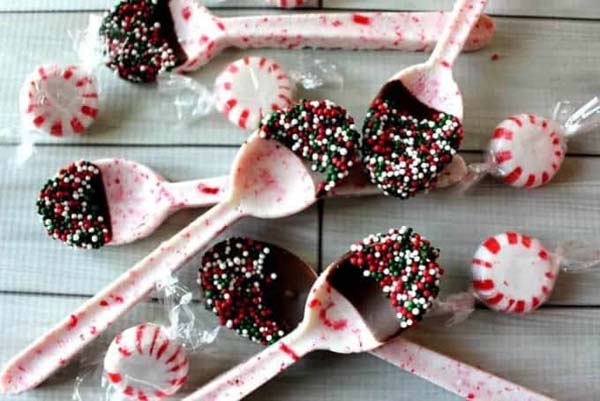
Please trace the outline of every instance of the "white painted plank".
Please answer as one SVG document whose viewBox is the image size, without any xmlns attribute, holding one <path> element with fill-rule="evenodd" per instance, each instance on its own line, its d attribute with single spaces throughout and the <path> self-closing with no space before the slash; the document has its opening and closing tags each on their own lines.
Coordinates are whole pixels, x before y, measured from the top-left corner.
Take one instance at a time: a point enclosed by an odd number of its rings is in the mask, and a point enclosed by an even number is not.
<svg viewBox="0 0 600 401">
<path fill-rule="evenodd" d="M 594 0 L 528 0 L 524 1 L 506 0 L 494 0 L 489 2 L 485 12 L 492 14 L 501 15 L 511 15 L 545 17 L 576 18 L 596 19 L 600 18 L 600 3 Z M 403 1 L 393 0 L 379 0 L 375 1 L 357 0 L 324 0 L 323 7 L 331 9 L 351 9 L 370 10 L 374 9 L 385 10 L 430 10 L 451 9 L 454 0 L 407 0 Z"/>
<path fill-rule="evenodd" d="M 498 34 L 490 48 L 461 58 L 457 64 L 456 78 L 464 92 L 467 136 L 463 149 L 481 149 L 495 126 L 503 119 L 515 113 L 529 112 L 550 115 L 556 101 L 563 99 L 585 101 L 598 92 L 597 71 L 600 64 L 600 43 L 597 39 L 598 22 L 558 21 L 498 18 Z M 98 122 L 84 138 L 62 140 L 83 144 L 240 144 L 248 135 L 233 126 L 217 113 L 179 128 L 169 102 L 152 87 L 140 87 L 116 79 L 106 69 L 102 69 L 102 111 Z M 5 38 L 5 56 L 0 61 L 0 92 L 6 94 L 0 98 L 0 127 L 18 127 L 17 94 L 22 80 L 38 63 L 51 61 L 76 62 L 66 30 L 84 27 L 87 19 L 85 13 L 0 15 L 0 36 Z M 360 125 L 370 99 L 385 80 L 402 68 L 424 60 L 425 54 L 393 52 L 309 51 L 254 50 L 247 52 L 231 51 L 224 54 L 193 76 L 209 86 L 226 64 L 245 54 L 262 55 L 279 59 L 287 68 L 296 68 L 302 57 L 319 57 L 336 63 L 345 80 L 344 89 L 326 88 L 310 92 L 302 91 L 301 96 L 330 98 L 348 107 Z M 588 135 L 572 141 L 571 153 L 600 154 L 600 135 Z M 15 136 L 0 138 L 4 142 L 16 141 Z M 500 60 L 491 61 L 492 54 L 500 54 Z M 14 25 L 24 27 L 15 31 Z"/>
<path fill-rule="evenodd" d="M 488 370 L 526 386 L 542 391 L 560 400 L 581 401 L 593 399 L 600 389 L 598 371 L 600 350 L 597 346 L 597 335 L 600 330 L 600 311 L 593 309 L 544 309 L 528 317 L 503 316 L 487 311 L 478 311 L 467 322 L 449 329 L 430 323 L 414 330 L 410 337 L 439 351 Z M 452 401 L 458 398 L 368 355 L 344 356 L 318 352 L 310 356 L 247 399 L 254 400 L 301 401 L 306 400 L 363 400 L 367 401 L 427 399 L 433 401 Z M 82 300 L 78 298 L 37 297 L 22 295 L 0 295 L 0 319 L 11 322 L 0 333 L 0 361 L 4 362 Z M 260 349 L 260 348 L 222 329 L 217 341 L 192 357 L 190 381 L 175 399 L 179 399 L 212 377 Z M 73 363 L 38 389 L 20 396 L 21 400 L 47 401 L 69 399 L 73 388 L 73 379 L 82 369 L 78 363 Z M 94 345 L 94 349 L 81 354 L 87 360 L 100 359 L 102 352 L 116 331 L 143 321 L 164 320 L 164 313 L 157 304 L 144 304 L 136 308 L 107 335 L 102 336 Z M 85 381 L 84 389 L 87 396 L 99 394 L 91 381 Z M 199 312 L 208 328 L 213 326 L 215 320 L 205 312 Z"/>
<path fill-rule="evenodd" d="M 84 2 L 75 2 L 67 0 L 3 0 L 0 6 L 0 12 L 17 11 L 73 11 L 100 10 L 112 7 L 118 1 L 114 0 L 87 0 Z M 205 0 L 204 4 L 209 7 L 214 8 L 234 8 L 238 7 L 249 8 L 260 8 L 269 7 L 266 0 Z M 318 6 L 318 2 L 314 0 L 307 0 L 307 7 L 314 7 Z"/>
<path fill-rule="evenodd" d="M 327 265 L 348 249 L 349 245 L 374 232 L 386 231 L 390 228 L 405 225 L 410 226 L 431 240 L 442 252 L 442 263 L 447 272 L 442 285 L 444 294 L 467 290 L 470 280 L 470 262 L 478 246 L 486 237 L 510 230 L 519 231 L 537 237 L 552 248 L 564 241 L 575 240 L 592 243 L 600 247 L 600 227 L 596 223 L 600 218 L 600 207 L 596 201 L 600 183 L 597 172 L 600 167 L 600 161 L 595 158 L 569 158 L 558 175 L 548 186 L 534 190 L 515 189 L 492 179 L 485 180 L 464 196 L 442 191 L 420 196 L 407 201 L 392 198 L 374 197 L 370 199 L 338 200 L 326 200 L 323 227 L 323 266 Z M 578 275 L 563 274 L 558 277 L 556 290 L 551 300 L 551 304 L 588 305 L 600 305 L 600 295 L 597 289 L 600 282 L 600 273 L 595 272 Z"/>
<path fill-rule="evenodd" d="M 41 187 L 58 169 L 78 159 L 94 160 L 109 157 L 124 157 L 148 165 L 164 176 L 174 181 L 179 181 L 227 174 L 237 149 L 193 148 L 172 147 L 154 148 L 72 147 L 61 148 L 43 147 L 22 169 L 1 168 L 0 173 L 0 185 L 2 192 L 0 199 L 0 210 L 10 211 L 0 214 L 0 282 L 0 291 L 27 291 L 64 294 L 93 294 L 103 287 L 204 211 L 192 210 L 180 212 L 168 220 L 155 235 L 133 244 L 116 247 L 108 246 L 96 251 L 75 250 L 47 237 L 36 213 L 35 202 Z M 296 216 L 280 220 L 245 219 L 221 236 L 245 235 L 279 244 L 297 253 L 310 263 L 315 265 L 317 257 L 317 216 L 316 207 Z M 196 265 L 192 263 L 183 269 L 186 282 L 193 286 L 197 271 Z M 0 160 L 4 160 L 11 148 L 0 146 Z"/>
</svg>

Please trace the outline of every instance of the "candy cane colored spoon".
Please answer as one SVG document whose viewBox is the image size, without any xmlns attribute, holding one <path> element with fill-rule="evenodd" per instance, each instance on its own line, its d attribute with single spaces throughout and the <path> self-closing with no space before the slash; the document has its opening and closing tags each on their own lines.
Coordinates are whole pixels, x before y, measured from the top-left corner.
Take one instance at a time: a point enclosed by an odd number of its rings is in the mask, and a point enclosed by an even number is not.
<svg viewBox="0 0 600 401">
<path fill-rule="evenodd" d="M 35 387 L 103 332 L 131 308 L 146 298 L 162 278 L 180 268 L 211 241 L 239 219 L 246 216 L 269 219 L 284 217 L 302 211 L 317 201 L 319 193 L 327 192 L 344 179 L 356 156 L 358 135 L 353 128 L 353 122 L 343 109 L 327 101 L 314 101 L 297 105 L 294 110 L 303 112 L 296 122 L 302 126 L 301 137 L 290 123 L 286 131 L 278 130 L 276 124 L 270 120 L 268 127 L 252 135 L 240 149 L 232 166 L 229 193 L 222 201 L 164 243 L 81 306 L 10 361 L 0 373 L 0 391 L 4 393 L 17 393 Z M 326 182 L 318 181 L 315 172 L 305 164 L 304 158 L 297 155 L 292 145 L 298 141 L 314 142 L 318 134 L 323 147 L 310 152 L 312 167 L 317 171 L 326 172 Z M 337 152 L 343 151 L 344 155 L 329 150 L 337 144 Z M 269 118 L 279 121 L 279 112 Z M 335 165 L 327 164 L 334 159 Z M 330 134 L 323 137 L 324 130 Z M 288 115 L 282 111 L 281 116 Z"/>
<path fill-rule="evenodd" d="M 221 324 L 254 342 L 266 345 L 275 342 L 296 327 L 303 320 L 303 310 L 301 306 L 305 304 L 311 287 L 317 278 L 316 272 L 300 258 L 280 247 L 251 239 L 235 237 L 219 243 L 204 253 L 199 274 L 199 282 L 206 307 L 218 316 Z M 401 337 L 397 337 L 369 353 L 466 399 L 509 401 L 516 399 L 546 401 L 551 399 L 506 380 L 416 344 Z M 226 265 L 227 271 L 221 268 Z"/>
<path fill-rule="evenodd" d="M 422 318 L 439 292 L 439 280 L 442 270 L 437 263 L 439 252 L 418 234 L 404 227 L 385 234 L 370 236 L 326 269 L 312 286 L 305 307 L 304 318 L 296 329 L 255 356 L 219 377 L 183 400 L 188 401 L 230 401 L 242 399 L 308 353 L 317 350 L 327 350 L 337 353 L 358 353 L 375 349 Z M 401 258 L 405 264 L 397 263 Z"/>
<path fill-rule="evenodd" d="M 172 213 L 185 208 L 210 207 L 223 201 L 229 190 L 229 177 L 225 176 L 173 183 L 169 182 L 145 165 L 125 159 L 102 159 L 91 162 L 78 161 L 62 169 L 44 185 L 38 199 L 38 212 L 49 236 L 62 241 L 68 245 L 86 249 L 97 249 L 105 245 L 122 245 L 150 236 Z M 325 195 L 340 197 L 378 195 L 382 191 L 369 183 L 363 173 L 355 169 L 341 185 Z M 437 183 L 439 188 L 447 187 L 462 180 L 468 173 L 465 162 L 458 157 Z"/>
<path fill-rule="evenodd" d="M 459 147 L 462 137 L 463 102 L 461 93 L 452 75 L 452 66 L 467 40 L 469 33 L 478 20 L 488 0 L 457 0 L 443 34 L 427 62 L 404 69 L 394 76 L 382 87 L 372 103 L 363 127 L 363 161 L 373 182 L 388 194 L 404 198 L 412 197 L 418 192 L 430 188 L 442 170 L 451 162 Z"/>
<path fill-rule="evenodd" d="M 182 72 L 195 70 L 209 62 L 226 48 L 304 48 L 389 49 L 413 51 L 431 50 L 440 37 L 442 27 L 448 19 L 448 14 L 436 12 L 424 13 L 314 13 L 252 16 L 229 18 L 218 18 L 196 0 L 163 0 L 152 2 L 145 0 L 119 2 L 106 16 L 100 31 L 105 41 L 109 58 L 108 66 L 118 71 L 120 76 L 134 82 L 152 82 L 162 72 L 172 70 Z M 467 50 L 476 50 L 488 44 L 494 34 L 495 26 L 490 17 L 483 17 L 470 37 Z M 140 31 L 150 39 L 140 43 Z M 138 8 L 131 8 L 132 2 Z"/>
</svg>

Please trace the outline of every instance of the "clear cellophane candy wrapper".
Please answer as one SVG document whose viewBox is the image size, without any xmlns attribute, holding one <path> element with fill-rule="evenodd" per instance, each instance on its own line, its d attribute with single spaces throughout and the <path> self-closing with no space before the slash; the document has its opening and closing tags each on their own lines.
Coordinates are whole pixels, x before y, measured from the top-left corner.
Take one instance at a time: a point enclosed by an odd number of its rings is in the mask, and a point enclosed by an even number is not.
<svg viewBox="0 0 600 401">
<path fill-rule="evenodd" d="M 186 128 L 212 113 L 219 112 L 233 124 L 242 129 L 251 131 L 256 129 L 262 117 L 277 109 L 286 108 L 301 96 L 310 97 L 309 91 L 324 88 L 341 89 L 344 83 L 344 79 L 337 66 L 319 55 L 317 50 L 306 49 L 295 52 L 295 59 L 287 66 L 275 60 L 260 56 L 244 57 L 230 63 L 220 72 L 213 83 L 200 82 L 192 77 L 174 73 L 160 74 L 157 80 L 158 90 L 167 107 L 172 107 L 177 120 L 176 127 Z"/>
<path fill-rule="evenodd" d="M 93 16 L 85 29 L 80 31 L 68 31 L 74 46 L 73 57 L 64 57 L 70 61 L 60 60 L 31 60 L 27 75 L 23 77 L 20 90 L 17 94 L 19 118 L 11 126 L 0 129 L 0 134 L 5 140 L 16 145 L 14 155 L 4 162 L 10 166 L 21 166 L 34 155 L 36 142 L 58 142 L 67 137 L 84 137 L 97 118 L 100 112 L 99 99 L 101 95 L 101 86 L 97 74 L 98 69 L 104 62 L 101 58 L 102 52 L 97 33 L 101 18 Z"/>
<path fill-rule="evenodd" d="M 500 123 L 493 132 L 484 162 L 469 165 L 469 173 L 459 186 L 460 193 L 468 190 L 486 175 L 490 174 L 512 186 L 520 188 L 533 188 L 542 186 L 549 182 L 560 169 L 567 153 L 567 142 L 574 136 L 591 133 L 600 129 L 600 98 L 597 96 L 584 103 L 578 103 L 570 101 L 561 101 L 555 107 L 552 118 L 547 118 L 533 114 L 521 114 L 512 116 Z"/>
<path fill-rule="evenodd" d="M 192 292 L 175 277 L 166 277 L 156 287 L 159 305 L 164 313 L 162 318 L 153 323 L 145 322 L 129 328 L 117 334 L 109 346 L 104 342 L 82 356 L 79 361 L 79 375 L 75 378 L 73 397 L 74 401 L 115 401 L 138 400 L 141 393 L 144 400 L 155 401 L 173 395 L 186 381 L 191 365 L 190 356 L 201 353 L 207 346 L 215 341 L 220 329 L 204 321 L 198 313 L 203 309 L 193 298 Z"/>
<path fill-rule="evenodd" d="M 547 248 L 542 242 L 535 238 L 514 232 L 507 232 L 487 238 L 479 247 L 475 253 L 471 264 L 472 281 L 471 288 L 467 291 L 453 295 L 440 302 L 433 315 L 451 315 L 447 323 L 451 325 L 464 321 L 475 310 L 474 303 L 477 299 L 484 305 L 497 312 L 516 314 L 525 314 L 535 311 L 551 297 L 557 279 L 563 274 L 580 274 L 592 272 L 600 266 L 600 242 L 569 241 L 561 243 L 552 249 Z"/>
</svg>

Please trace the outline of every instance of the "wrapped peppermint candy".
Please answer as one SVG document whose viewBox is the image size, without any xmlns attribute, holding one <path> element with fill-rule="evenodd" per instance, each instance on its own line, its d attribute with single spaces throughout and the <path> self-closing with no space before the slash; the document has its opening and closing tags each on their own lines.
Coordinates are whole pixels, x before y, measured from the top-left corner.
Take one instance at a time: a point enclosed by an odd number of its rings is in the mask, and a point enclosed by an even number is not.
<svg viewBox="0 0 600 401">
<path fill-rule="evenodd" d="M 585 272 L 600 265 L 600 248 L 576 242 L 566 242 L 551 250 L 537 239 L 517 232 L 506 232 L 485 239 L 477 250 L 472 261 L 472 286 L 475 297 L 491 309 L 501 312 L 517 314 L 529 313 L 539 308 L 550 297 L 560 271 L 571 273 Z"/>
<path fill-rule="evenodd" d="M 77 378 L 73 398 L 77 401 L 98 401 L 98 386 L 102 389 L 100 400 L 105 401 L 143 400 L 156 401 L 169 397 L 177 392 L 186 382 L 190 367 L 190 357 L 199 351 L 201 347 L 215 340 L 218 329 L 204 327 L 192 304 L 192 293 L 174 277 L 167 277 L 156 287 L 167 311 L 169 324 L 164 325 L 157 323 L 142 323 L 120 332 L 112 341 L 100 363 L 96 361 L 89 363 L 83 361 L 84 368 L 81 375 Z M 98 306 L 108 308 L 112 302 L 124 302 L 116 297 L 106 301 L 106 305 Z"/>
<path fill-rule="evenodd" d="M 309 90 L 331 84 L 339 86 L 343 80 L 337 71 L 336 66 L 314 57 L 308 63 L 302 55 L 297 66 L 288 74 L 277 61 L 263 57 L 245 57 L 228 64 L 217 78 L 212 89 L 188 77 L 175 74 L 162 74 L 158 80 L 159 92 L 175 105 L 177 119 L 181 122 L 188 123 L 205 116 L 216 110 L 222 113 L 231 123 L 244 130 L 252 131 L 256 129 L 263 117 L 274 111 L 287 108 L 294 102 L 297 86 Z"/>
<path fill-rule="evenodd" d="M 522 188 L 533 188 L 542 186 L 549 182 L 559 170 L 564 160 L 567 149 L 567 141 L 574 136 L 592 131 L 600 126 L 600 100 L 597 96 L 578 108 L 571 102 L 560 102 L 556 107 L 552 119 L 545 118 L 534 114 L 521 114 L 510 117 L 498 125 L 492 134 L 487 159 L 484 163 L 469 165 L 471 171 L 464 183 L 465 188 L 469 187 L 480 179 L 486 174 L 491 174 L 512 186 Z"/>
</svg>

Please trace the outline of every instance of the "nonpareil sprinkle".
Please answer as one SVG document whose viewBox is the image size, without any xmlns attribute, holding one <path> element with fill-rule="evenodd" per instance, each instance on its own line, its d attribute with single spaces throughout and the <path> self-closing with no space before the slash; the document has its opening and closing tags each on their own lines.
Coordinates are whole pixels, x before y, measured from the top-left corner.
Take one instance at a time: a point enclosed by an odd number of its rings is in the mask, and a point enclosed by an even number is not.
<svg viewBox="0 0 600 401">
<path fill-rule="evenodd" d="M 290 149 L 297 155 L 310 163 L 313 171 L 323 174 L 325 178 L 318 188 L 319 193 L 330 191 L 344 179 L 348 176 L 350 170 L 359 159 L 359 146 L 360 134 L 356 131 L 354 121 L 345 109 L 327 100 L 301 100 L 298 104 L 272 113 L 264 118 L 260 126 L 260 137 L 268 139 L 274 139 L 280 142 Z"/>
<path fill-rule="evenodd" d="M 431 188 L 445 167 L 450 164 L 460 145 L 463 135 L 463 127 L 459 120 L 451 115 L 433 110 L 424 117 L 417 117 L 392 105 L 389 101 L 378 98 L 372 104 L 367 114 L 363 129 L 363 162 L 374 184 L 383 190 L 385 194 L 406 199 L 420 192 Z"/>
<path fill-rule="evenodd" d="M 266 294 L 273 289 L 277 278 L 270 256 L 270 248 L 266 245 L 250 239 L 237 237 L 228 239 L 216 245 L 204 254 L 199 272 L 199 281 L 205 306 L 217 315 L 222 325 L 234 330 L 240 335 L 260 344 L 270 344 L 278 340 L 286 334 L 290 328 L 277 320 L 272 307 L 268 304 Z"/>
<path fill-rule="evenodd" d="M 122 78 L 134 82 L 152 82 L 156 80 L 158 74 L 172 69 L 180 63 L 174 43 L 169 32 L 167 20 L 170 16 L 164 0 L 122 0 L 114 8 L 107 12 L 103 20 L 99 33 L 104 40 L 105 52 L 109 59 L 107 65 L 118 73 Z"/>
<path fill-rule="evenodd" d="M 37 209 L 48 235 L 69 245 L 86 249 L 99 248 L 112 240 L 109 211 L 101 173 L 98 167 L 88 161 L 78 161 L 59 171 L 57 175 L 48 181 L 41 191 L 37 203 Z"/>
<path fill-rule="evenodd" d="M 375 280 L 381 289 L 390 300 L 395 309 L 402 329 L 408 328 L 420 321 L 432 305 L 439 292 L 440 279 L 444 270 L 438 265 L 439 250 L 435 248 L 424 238 L 410 228 L 404 227 L 398 229 L 392 229 L 388 233 L 371 235 L 350 248 L 349 264 L 360 269 L 365 277 Z"/>
</svg>

